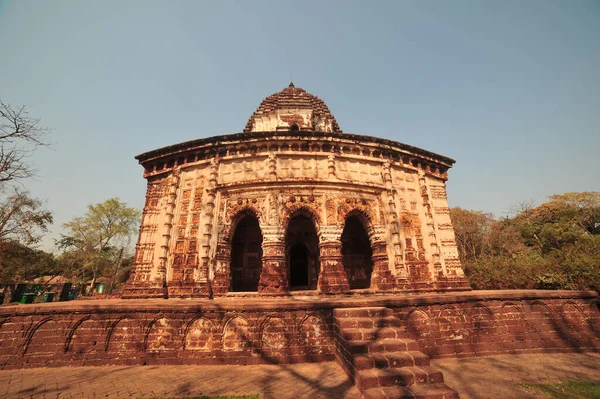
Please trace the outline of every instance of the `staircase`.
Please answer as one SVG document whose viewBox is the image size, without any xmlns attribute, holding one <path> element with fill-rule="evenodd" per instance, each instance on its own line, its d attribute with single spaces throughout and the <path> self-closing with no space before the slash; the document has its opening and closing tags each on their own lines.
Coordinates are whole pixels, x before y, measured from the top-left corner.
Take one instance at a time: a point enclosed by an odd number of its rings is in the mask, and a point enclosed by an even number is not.
<svg viewBox="0 0 600 399">
<path fill-rule="evenodd" d="M 381 307 L 369 307 L 367 308 L 342 308 L 334 309 L 334 318 L 336 342 L 336 356 L 338 361 L 349 376 L 353 380 L 365 399 L 397 399 L 401 398 L 426 399 L 459 399 L 458 393 L 444 384 L 442 372 L 429 366 L 430 358 L 420 351 L 417 343 L 401 325 L 401 320 L 393 316 L 392 309 Z"/>
</svg>

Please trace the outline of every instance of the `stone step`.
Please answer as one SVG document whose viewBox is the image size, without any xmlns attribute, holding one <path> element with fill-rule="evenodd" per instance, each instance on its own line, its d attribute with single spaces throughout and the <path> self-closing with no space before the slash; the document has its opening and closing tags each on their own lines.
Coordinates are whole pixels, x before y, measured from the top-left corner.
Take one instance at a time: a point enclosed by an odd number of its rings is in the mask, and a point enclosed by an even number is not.
<svg viewBox="0 0 600 399">
<path fill-rule="evenodd" d="M 345 341 L 365 341 L 383 339 L 399 339 L 410 338 L 410 334 L 405 330 L 401 328 L 387 327 L 382 327 L 378 328 L 344 328 L 339 333 Z"/>
<path fill-rule="evenodd" d="M 365 390 L 362 394 L 364 399 L 414 399 L 414 395 L 407 387 L 397 386 L 393 386 L 391 387 L 378 387 Z"/>
<path fill-rule="evenodd" d="M 360 370 L 375 368 L 396 368 L 418 366 L 430 366 L 430 358 L 425 354 L 418 351 L 407 351 L 405 352 L 388 352 L 368 354 L 361 354 L 353 355 L 352 362 L 355 369 Z"/>
<path fill-rule="evenodd" d="M 372 388 L 365 390 L 362 394 L 365 399 L 447 399 L 459 399 L 458 393 L 444 384 L 428 384 L 424 385 L 416 385 L 409 387 L 396 386 Z"/>
<path fill-rule="evenodd" d="M 418 343 L 412 339 L 381 339 L 374 341 L 346 341 L 345 346 L 350 354 L 392 352 L 420 351 Z"/>
<path fill-rule="evenodd" d="M 387 317 L 373 318 L 366 317 L 344 318 L 334 318 L 335 325 L 341 328 L 366 328 L 389 327 L 404 328 L 401 320 L 393 316 L 385 316 Z"/>
<path fill-rule="evenodd" d="M 459 399 L 459 395 L 458 392 L 449 387 L 445 384 L 441 383 L 435 383 L 437 384 L 414 385 L 407 388 L 413 395 L 414 399 Z"/>
<path fill-rule="evenodd" d="M 396 368 L 376 369 L 378 368 L 357 371 L 355 378 L 357 387 L 362 391 L 381 386 L 394 386 L 396 385 L 409 387 L 418 384 L 438 384 L 443 383 L 443 377 L 442 372 L 437 369 L 427 366 L 422 367 L 408 367 Z"/>
<path fill-rule="evenodd" d="M 380 317 L 393 316 L 393 310 L 385 307 L 362 307 L 358 308 L 337 308 L 333 310 L 333 315 L 337 318 L 351 318 Z"/>
</svg>

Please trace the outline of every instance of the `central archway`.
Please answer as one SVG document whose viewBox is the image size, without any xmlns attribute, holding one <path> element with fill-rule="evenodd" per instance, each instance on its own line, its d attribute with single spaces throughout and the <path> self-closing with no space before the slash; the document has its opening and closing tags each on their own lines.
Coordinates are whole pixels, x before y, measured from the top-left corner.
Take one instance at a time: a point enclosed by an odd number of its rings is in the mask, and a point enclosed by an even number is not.
<svg viewBox="0 0 600 399">
<path fill-rule="evenodd" d="M 318 238 L 314 223 L 311 219 L 303 214 L 299 214 L 291 218 L 287 228 L 285 241 L 286 243 L 286 262 L 290 285 L 290 290 L 313 290 L 317 288 L 317 284 L 319 269 L 319 257 Z"/>
<path fill-rule="evenodd" d="M 253 214 L 246 214 L 238 223 L 235 230 L 232 241 L 231 262 L 231 290 L 235 292 L 246 291 L 257 291 L 262 265 L 262 235 L 258 220 Z"/>
<path fill-rule="evenodd" d="M 290 267 L 290 287 L 309 287 L 309 253 L 305 244 L 299 242 L 293 245 L 289 251 Z"/>
<path fill-rule="evenodd" d="M 362 289 L 369 288 L 373 266 L 371 244 L 366 230 L 360 218 L 356 215 L 349 215 L 346 220 L 341 238 L 342 244 L 342 259 L 345 270 L 347 274 L 350 289 Z"/>
</svg>

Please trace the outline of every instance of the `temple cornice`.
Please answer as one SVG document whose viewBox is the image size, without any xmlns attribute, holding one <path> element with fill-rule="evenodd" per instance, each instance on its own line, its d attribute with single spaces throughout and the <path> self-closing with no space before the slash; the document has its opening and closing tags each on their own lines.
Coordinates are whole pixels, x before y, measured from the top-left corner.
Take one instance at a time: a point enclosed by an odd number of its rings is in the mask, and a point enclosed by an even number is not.
<svg viewBox="0 0 600 399">
<path fill-rule="evenodd" d="M 220 160 L 231 156 L 244 157 L 266 156 L 272 152 L 279 154 L 296 153 L 310 153 L 310 156 L 328 156 L 351 157 L 355 155 L 375 161 L 388 160 L 407 167 L 417 168 L 446 179 L 446 172 L 455 163 L 453 159 L 413 146 L 391 140 L 356 134 L 329 132 L 301 132 L 253 132 L 216 136 L 184 142 L 144 153 L 134 157 L 145 167 L 145 177 L 168 172 L 177 166 L 182 166 L 216 158 Z"/>
</svg>

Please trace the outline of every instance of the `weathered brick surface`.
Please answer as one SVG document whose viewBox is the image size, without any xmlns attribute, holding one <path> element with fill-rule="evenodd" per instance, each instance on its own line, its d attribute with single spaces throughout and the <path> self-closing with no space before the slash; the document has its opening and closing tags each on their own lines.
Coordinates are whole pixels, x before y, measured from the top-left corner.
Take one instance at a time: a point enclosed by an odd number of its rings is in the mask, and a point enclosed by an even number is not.
<svg viewBox="0 0 600 399">
<path fill-rule="evenodd" d="M 476 291 L 464 293 L 403 296 L 351 296 L 323 298 L 224 298 L 216 300 L 132 300 L 80 301 L 0 307 L 0 369 L 47 366 L 163 364 L 240 364 L 316 362 L 335 359 L 334 320 L 333 309 L 376 307 L 386 309 L 377 321 L 368 321 L 373 312 L 365 309 L 355 311 L 341 310 L 352 316 L 345 326 L 353 330 L 348 334 L 361 334 L 363 338 L 348 350 L 369 355 L 398 350 L 423 352 L 431 357 L 475 356 L 505 353 L 600 351 L 600 316 L 596 294 L 564 291 Z M 386 343 L 369 342 L 378 328 L 386 339 Z M 391 327 L 397 328 L 393 340 Z M 374 357 L 372 361 L 384 362 L 381 358 Z"/>
<path fill-rule="evenodd" d="M 400 308 L 395 309 L 396 316 L 405 322 L 407 328 L 419 342 L 424 352 L 433 357 L 477 356 L 517 352 L 523 353 L 544 351 L 557 352 L 573 350 L 584 351 L 600 351 L 600 321 L 597 303 L 593 300 L 558 299 L 548 298 L 544 299 L 483 300 L 472 303 L 440 304 Z"/>
<path fill-rule="evenodd" d="M 106 303 L 96 302 L 101 306 L 84 312 L 53 309 L 45 314 L 34 313 L 25 315 L 0 316 L 0 368 L 13 368 L 34 366 L 148 364 L 241 364 L 313 362 L 333 360 L 334 345 L 329 311 L 301 310 L 287 311 L 274 309 L 250 311 L 215 310 L 198 312 L 173 310 L 166 307 L 160 311 L 129 311 L 110 306 Z M 22 306 L 13 309 L 25 310 Z"/>
</svg>

